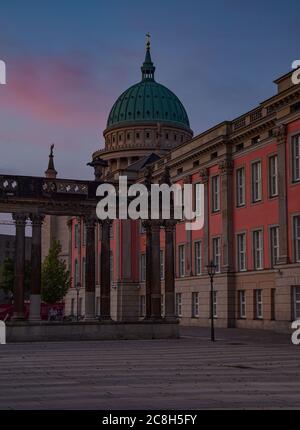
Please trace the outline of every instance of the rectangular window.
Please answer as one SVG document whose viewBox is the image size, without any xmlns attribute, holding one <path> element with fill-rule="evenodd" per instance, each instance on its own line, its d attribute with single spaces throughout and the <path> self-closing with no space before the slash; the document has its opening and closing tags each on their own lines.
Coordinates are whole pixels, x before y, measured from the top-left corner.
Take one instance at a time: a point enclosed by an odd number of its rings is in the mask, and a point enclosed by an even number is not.
<svg viewBox="0 0 300 430">
<path fill-rule="evenodd" d="M 270 228 L 270 242 L 271 262 L 271 266 L 274 267 L 277 263 L 278 265 L 279 255 L 279 227 L 277 226 Z"/>
<path fill-rule="evenodd" d="M 141 295 L 143 296 L 140 296 L 140 300 L 139 313 L 140 317 L 144 317 L 146 313 L 146 299 L 145 295 Z"/>
<path fill-rule="evenodd" d="M 295 260 L 296 262 L 300 262 L 300 215 L 294 217 L 294 244 Z"/>
<path fill-rule="evenodd" d="M 218 315 L 217 310 L 217 291 L 214 291 L 213 294 L 213 314 L 214 318 L 217 318 Z"/>
<path fill-rule="evenodd" d="M 176 296 L 176 313 L 177 317 L 182 317 L 182 295 L 181 293 L 177 293 Z"/>
<path fill-rule="evenodd" d="M 146 256 L 145 254 L 141 254 L 140 259 L 140 280 L 141 282 L 145 282 L 146 280 Z"/>
<path fill-rule="evenodd" d="M 262 319 L 263 317 L 263 305 L 262 294 L 262 290 L 258 289 L 259 290 L 254 290 L 255 296 L 255 317 L 258 319 Z"/>
<path fill-rule="evenodd" d="M 78 285 L 79 281 L 79 266 L 78 261 L 79 260 L 75 259 L 74 270 L 74 286 L 76 287 Z"/>
<path fill-rule="evenodd" d="M 296 182 L 300 181 L 300 134 L 296 136 L 293 136 L 292 141 L 292 170 L 293 182 Z"/>
<path fill-rule="evenodd" d="M 100 297 L 98 297 L 100 296 L 96 297 L 96 315 L 99 316 L 100 316 Z"/>
<path fill-rule="evenodd" d="M 114 279 L 114 266 L 113 257 L 113 253 L 114 252 L 110 251 L 110 281 L 112 286 Z"/>
<path fill-rule="evenodd" d="M 270 197 L 274 197 L 278 195 L 278 159 L 277 155 L 276 155 L 269 157 L 269 195 Z"/>
<path fill-rule="evenodd" d="M 238 263 L 238 271 L 246 271 L 246 234 L 244 233 L 238 234 L 237 239 Z"/>
<path fill-rule="evenodd" d="M 246 294 L 245 290 L 240 290 L 239 293 L 239 318 L 244 319 L 242 318 L 246 318 Z"/>
<path fill-rule="evenodd" d="M 165 307 L 164 300 L 164 296 L 162 293 L 161 298 L 161 315 L 164 316 L 164 305 Z"/>
<path fill-rule="evenodd" d="M 202 195 L 201 190 L 201 184 L 197 184 L 199 183 L 195 184 L 194 185 L 194 197 L 193 210 L 195 211 L 196 215 L 196 216 L 200 216 L 201 214 L 202 207 L 201 206 L 202 201 L 201 200 Z"/>
<path fill-rule="evenodd" d="M 179 251 L 179 277 L 184 277 L 185 275 L 185 247 L 184 245 L 180 245 L 178 249 Z"/>
<path fill-rule="evenodd" d="M 294 304 L 293 309 L 294 307 L 294 314 L 293 318 L 296 320 L 300 320 L 300 286 L 295 286 L 293 289 L 293 300 Z"/>
<path fill-rule="evenodd" d="M 75 314 L 74 310 L 75 308 L 75 300 L 73 297 L 71 300 L 71 316 L 74 316 Z"/>
<path fill-rule="evenodd" d="M 163 280 L 164 278 L 164 274 L 165 270 L 164 265 L 164 251 L 162 250 L 160 250 L 160 279 Z"/>
<path fill-rule="evenodd" d="M 254 268 L 255 270 L 259 270 L 263 269 L 263 234 L 262 230 L 258 230 L 253 232 L 253 256 Z"/>
<path fill-rule="evenodd" d="M 79 248 L 80 246 L 79 228 L 79 226 L 77 223 L 75 226 L 75 233 L 74 231 L 75 237 L 75 248 Z"/>
<path fill-rule="evenodd" d="M 275 320 L 275 299 L 276 289 L 272 288 L 274 289 L 271 289 L 271 320 Z"/>
<path fill-rule="evenodd" d="M 212 177 L 212 211 L 215 212 L 219 211 L 220 209 L 220 178 L 219 176 L 216 176 Z"/>
<path fill-rule="evenodd" d="M 85 224 L 83 227 L 83 246 L 87 245 L 86 244 L 87 234 L 87 229 Z"/>
<path fill-rule="evenodd" d="M 238 207 L 246 205 L 245 204 L 245 168 L 243 167 L 241 168 L 239 168 L 236 172 L 236 190 L 237 196 L 236 194 L 237 201 L 237 205 Z"/>
<path fill-rule="evenodd" d="M 79 298 L 79 316 L 80 316 L 84 315 L 81 313 L 83 312 L 82 305 L 82 298 Z"/>
<path fill-rule="evenodd" d="M 213 261 L 216 266 L 216 273 L 220 273 L 221 269 L 221 239 L 219 238 L 213 238 Z"/>
<path fill-rule="evenodd" d="M 261 163 L 262 162 L 258 161 L 252 164 L 252 202 L 256 202 L 261 201 L 262 195 L 262 184 L 261 167 Z"/>
<path fill-rule="evenodd" d="M 196 276 L 200 276 L 202 273 L 202 255 L 201 242 L 199 241 L 197 242 L 195 242 L 194 247 L 195 265 L 195 274 Z"/>
<path fill-rule="evenodd" d="M 194 292 L 193 294 L 192 292 L 192 318 L 198 318 L 199 316 L 199 294 Z"/>
<path fill-rule="evenodd" d="M 82 259 L 82 285 L 85 289 L 86 281 L 86 259 L 84 256 Z"/>
</svg>

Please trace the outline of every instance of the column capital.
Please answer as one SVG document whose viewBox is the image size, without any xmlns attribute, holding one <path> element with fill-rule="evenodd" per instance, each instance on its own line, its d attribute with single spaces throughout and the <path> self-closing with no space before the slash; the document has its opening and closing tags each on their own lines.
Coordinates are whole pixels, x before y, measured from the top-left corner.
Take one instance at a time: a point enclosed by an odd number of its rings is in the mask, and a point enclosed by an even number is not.
<svg viewBox="0 0 300 430">
<path fill-rule="evenodd" d="M 209 172 L 208 168 L 203 168 L 199 171 L 199 175 L 202 183 L 204 184 L 208 183 L 209 177 Z"/>
<path fill-rule="evenodd" d="M 233 170 L 233 161 L 230 159 L 225 159 L 221 161 L 218 166 L 220 171 L 221 175 L 227 175 L 232 174 Z"/>
<path fill-rule="evenodd" d="M 28 214 L 26 213 L 21 212 L 17 212 L 12 214 L 12 217 L 15 222 L 16 225 L 25 225 L 28 218 Z"/>
<path fill-rule="evenodd" d="M 83 216 L 83 220 L 86 227 L 87 228 L 94 228 L 96 224 L 97 220 L 96 216 L 89 214 Z"/>
<path fill-rule="evenodd" d="M 160 230 L 161 226 L 163 226 L 163 224 L 162 220 L 150 220 L 150 225 L 152 230 Z"/>
<path fill-rule="evenodd" d="M 165 220 L 164 223 L 165 230 L 169 232 L 174 232 L 177 222 L 176 220 Z"/>
<path fill-rule="evenodd" d="M 98 220 L 99 225 L 103 228 L 108 227 L 110 228 L 112 226 L 113 222 L 113 220 L 106 218 L 108 219 L 103 220 L 99 219 Z"/>
<path fill-rule="evenodd" d="M 41 226 L 45 218 L 45 215 L 37 213 L 33 214 L 33 213 L 29 215 L 29 217 L 32 223 L 32 225 Z"/>
<path fill-rule="evenodd" d="M 287 134 L 287 126 L 284 124 L 279 125 L 281 126 L 276 127 L 274 131 L 274 135 L 276 138 L 279 145 L 283 144 L 286 142 Z"/>
</svg>

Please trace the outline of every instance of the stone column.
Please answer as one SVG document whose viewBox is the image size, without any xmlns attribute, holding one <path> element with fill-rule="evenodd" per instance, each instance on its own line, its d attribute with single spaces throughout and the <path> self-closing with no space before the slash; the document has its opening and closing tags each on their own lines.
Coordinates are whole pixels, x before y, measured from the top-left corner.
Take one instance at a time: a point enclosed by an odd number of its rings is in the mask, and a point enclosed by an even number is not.
<svg viewBox="0 0 300 430">
<path fill-rule="evenodd" d="M 199 174 L 201 181 L 201 182 L 204 186 L 204 233 L 203 237 L 204 265 L 205 269 L 209 263 L 210 259 L 209 244 L 209 199 L 208 190 L 209 172 L 207 168 L 204 168 L 200 170 Z"/>
<path fill-rule="evenodd" d="M 92 216 L 87 216 L 84 220 L 86 228 L 86 259 L 85 282 L 85 319 L 88 320 L 95 319 L 96 314 L 95 309 L 95 286 L 96 282 L 95 275 L 95 218 Z"/>
<path fill-rule="evenodd" d="M 174 235 L 176 223 L 177 222 L 170 220 L 165 221 L 165 318 L 168 320 L 176 320 L 175 309 L 175 262 Z"/>
<path fill-rule="evenodd" d="M 111 320 L 110 303 L 110 292 L 111 288 L 110 269 L 110 234 L 111 220 L 104 220 L 99 222 L 102 227 L 101 242 L 101 262 L 100 285 L 100 310 L 101 320 Z"/>
<path fill-rule="evenodd" d="M 14 298 L 13 315 L 13 319 L 18 320 L 23 320 L 25 316 L 24 313 L 24 289 L 25 267 L 25 230 L 27 215 L 23 213 L 14 213 L 13 217 L 16 226 L 15 245 L 15 255 L 14 278 Z"/>
<path fill-rule="evenodd" d="M 152 251 L 152 235 L 151 222 L 149 221 L 145 221 L 144 220 L 143 225 L 146 231 L 146 292 L 145 296 L 146 300 L 146 308 L 145 319 L 150 319 L 151 317 L 151 306 L 152 274 L 152 265 L 151 261 Z"/>
<path fill-rule="evenodd" d="M 32 235 L 31 258 L 31 280 L 30 303 L 30 310 L 29 321 L 40 321 L 41 303 L 41 241 L 41 232 L 44 216 L 39 214 L 32 214 L 30 217 L 32 224 Z"/>
<path fill-rule="evenodd" d="M 288 226 L 287 203 L 287 184 L 286 153 L 287 127 L 284 125 L 282 125 L 275 130 L 275 135 L 277 139 L 278 167 L 278 185 L 279 207 L 279 259 L 278 264 L 288 264 L 289 260 L 288 237 Z"/>
<path fill-rule="evenodd" d="M 151 279 L 152 283 L 151 287 L 151 319 L 158 320 L 156 319 L 161 319 L 161 291 L 160 268 L 160 228 L 161 222 L 153 220 L 151 222 L 152 235 L 151 246 Z"/>
</svg>

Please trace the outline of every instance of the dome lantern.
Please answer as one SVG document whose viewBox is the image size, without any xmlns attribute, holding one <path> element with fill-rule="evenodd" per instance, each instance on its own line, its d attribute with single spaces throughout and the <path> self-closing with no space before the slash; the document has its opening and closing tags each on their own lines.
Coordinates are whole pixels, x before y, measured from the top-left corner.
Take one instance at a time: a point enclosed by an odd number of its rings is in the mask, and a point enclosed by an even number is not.
<svg viewBox="0 0 300 430">
<path fill-rule="evenodd" d="M 155 66 L 154 65 L 151 58 L 151 54 L 150 50 L 151 48 L 150 37 L 151 37 L 149 33 L 148 32 L 146 36 L 147 38 L 146 51 L 145 60 L 141 68 L 142 74 L 142 81 L 149 80 L 154 81 Z"/>
</svg>

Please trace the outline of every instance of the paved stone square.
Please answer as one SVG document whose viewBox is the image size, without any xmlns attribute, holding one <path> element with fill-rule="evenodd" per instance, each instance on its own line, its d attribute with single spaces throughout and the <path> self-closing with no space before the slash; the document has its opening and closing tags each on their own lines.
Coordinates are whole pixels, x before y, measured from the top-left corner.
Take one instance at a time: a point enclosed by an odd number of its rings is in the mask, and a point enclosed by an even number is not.
<svg viewBox="0 0 300 430">
<path fill-rule="evenodd" d="M 231 329 L 217 331 L 218 341 L 213 345 L 209 340 L 209 330 L 197 328 L 181 328 L 182 339 L 176 340 L 75 342 L 13 344 L 0 346 L 0 409 L 182 409 L 243 408 L 291 408 L 298 409 L 300 405 L 300 346 L 292 346 L 289 335 L 268 332 Z"/>
</svg>

